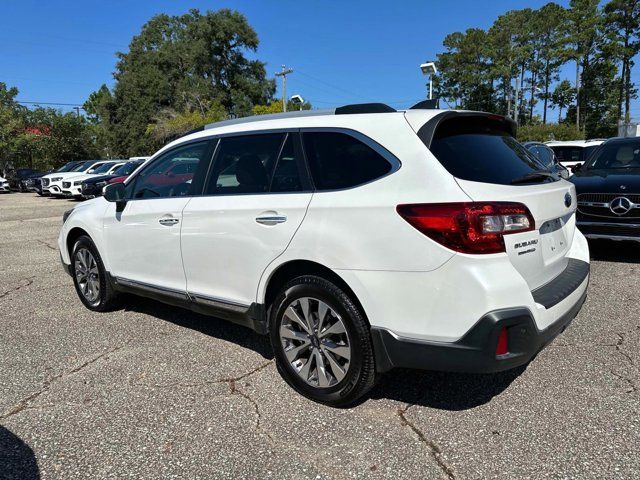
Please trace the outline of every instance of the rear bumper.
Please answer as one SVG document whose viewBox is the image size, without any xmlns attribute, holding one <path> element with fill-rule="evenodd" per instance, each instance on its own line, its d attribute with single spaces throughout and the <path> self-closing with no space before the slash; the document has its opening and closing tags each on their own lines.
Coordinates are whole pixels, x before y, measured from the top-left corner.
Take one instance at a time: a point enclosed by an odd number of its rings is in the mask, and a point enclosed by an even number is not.
<svg viewBox="0 0 640 480">
<path fill-rule="evenodd" d="M 377 371 L 384 372 L 396 367 L 457 372 L 480 373 L 489 373 L 503 371 L 523 365 L 529 361 L 558 335 L 564 331 L 580 310 L 587 296 L 586 288 L 574 305 L 552 324 L 543 330 L 539 330 L 530 311 L 526 308 L 512 308 L 494 311 L 485 315 L 457 342 L 436 342 L 417 340 L 400 337 L 385 329 L 373 327 L 371 331 L 376 361 Z M 509 353 L 499 356 L 495 355 L 499 334 L 504 327 L 507 332 Z"/>
</svg>

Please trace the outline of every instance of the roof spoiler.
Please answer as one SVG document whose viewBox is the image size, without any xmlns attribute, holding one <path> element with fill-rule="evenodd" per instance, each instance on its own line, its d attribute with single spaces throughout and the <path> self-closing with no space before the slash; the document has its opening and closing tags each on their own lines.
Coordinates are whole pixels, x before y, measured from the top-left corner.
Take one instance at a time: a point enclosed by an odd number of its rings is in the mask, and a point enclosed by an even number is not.
<svg viewBox="0 0 640 480">
<path fill-rule="evenodd" d="M 439 108 L 439 99 L 437 98 L 435 99 L 430 99 L 421 101 L 410 107 L 411 110 L 416 109 L 435 109 Z"/>
</svg>

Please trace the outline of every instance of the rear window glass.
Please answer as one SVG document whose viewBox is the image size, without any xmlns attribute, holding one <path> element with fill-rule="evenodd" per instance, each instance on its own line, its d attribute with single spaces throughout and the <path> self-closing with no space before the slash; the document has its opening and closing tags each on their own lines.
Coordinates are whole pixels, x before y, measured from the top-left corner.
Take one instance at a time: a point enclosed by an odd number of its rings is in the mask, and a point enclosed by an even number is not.
<svg viewBox="0 0 640 480">
<path fill-rule="evenodd" d="M 555 147 L 551 147 L 554 151 L 556 155 L 557 160 L 561 163 L 570 162 L 583 162 L 584 160 L 583 156 L 585 152 L 585 147 L 573 147 L 569 146 L 561 147 L 557 147 L 553 146 Z"/>
<path fill-rule="evenodd" d="M 359 140 L 347 134 L 335 132 L 309 132 L 303 134 L 304 146 L 309 165 L 316 190 L 331 190 L 349 188 L 372 181 L 385 175 L 391 171 L 392 164 L 370 147 Z"/>
<path fill-rule="evenodd" d="M 498 123 L 484 117 L 463 117 L 444 121 L 435 131 L 430 150 L 439 161 L 453 176 L 465 180 L 487 183 L 509 185 L 514 181 L 534 172 L 546 169 L 537 158 L 506 131 Z M 545 180 L 536 178 L 536 183 Z"/>
</svg>

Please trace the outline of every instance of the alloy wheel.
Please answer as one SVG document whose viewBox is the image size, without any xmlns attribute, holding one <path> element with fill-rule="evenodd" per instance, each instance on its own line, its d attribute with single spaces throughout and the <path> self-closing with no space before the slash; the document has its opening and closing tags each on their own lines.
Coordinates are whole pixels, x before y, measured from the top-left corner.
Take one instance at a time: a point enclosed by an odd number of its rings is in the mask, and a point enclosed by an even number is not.
<svg viewBox="0 0 640 480">
<path fill-rule="evenodd" d="M 338 384 L 346 375 L 349 369 L 351 354 L 351 346 L 348 333 L 341 316 L 324 302 L 318 299 L 310 297 L 303 297 L 293 300 L 284 311 L 279 333 L 281 343 L 285 356 L 293 369 L 307 384 L 317 388 L 327 388 Z"/>
<path fill-rule="evenodd" d="M 83 296 L 89 303 L 93 305 L 98 303 L 100 299 L 100 288 L 99 273 L 97 263 L 92 253 L 86 248 L 79 248 L 75 255 L 76 260 L 75 265 L 75 273 L 77 282 L 79 289 Z"/>
</svg>

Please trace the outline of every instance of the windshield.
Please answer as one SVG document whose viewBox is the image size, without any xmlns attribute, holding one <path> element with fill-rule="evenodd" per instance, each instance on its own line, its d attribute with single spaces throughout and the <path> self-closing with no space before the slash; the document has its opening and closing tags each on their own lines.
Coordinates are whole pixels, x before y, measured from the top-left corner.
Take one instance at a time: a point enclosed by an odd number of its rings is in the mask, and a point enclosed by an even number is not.
<svg viewBox="0 0 640 480">
<path fill-rule="evenodd" d="M 593 154 L 585 165 L 585 168 L 589 170 L 617 170 L 633 168 L 640 168 L 640 140 L 629 140 L 614 143 L 604 144 Z"/>
<path fill-rule="evenodd" d="M 70 169 L 69 171 L 74 172 L 84 171 L 86 169 L 93 163 L 89 162 L 84 162 Z"/>
<path fill-rule="evenodd" d="M 95 168 L 92 172 L 94 174 L 104 173 L 108 171 L 117 162 L 107 162 Z"/>
<path fill-rule="evenodd" d="M 548 172 L 547 168 L 530 152 L 512 136 L 485 117 L 462 117 L 443 121 L 434 134 L 430 149 L 443 166 L 454 176 L 460 179 L 486 183 L 509 185 L 535 172 Z M 529 183 L 539 183 L 557 180 L 553 177 L 538 175 L 530 179 Z"/>
<path fill-rule="evenodd" d="M 78 164 L 74 162 L 69 162 L 71 163 L 68 163 L 56 170 L 54 171 L 57 172 L 64 172 L 73 171 L 74 167 L 76 167 L 79 165 Z"/>
<path fill-rule="evenodd" d="M 579 146 L 553 146 L 551 147 L 555 154 L 557 159 L 560 163 L 573 162 L 583 162 L 585 158 L 586 148 Z"/>
<path fill-rule="evenodd" d="M 112 173 L 115 175 L 123 176 L 127 175 L 130 175 L 140 164 L 140 162 L 134 161 L 130 162 L 128 162 L 121 166 Z"/>
</svg>

